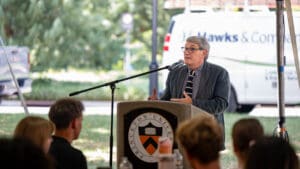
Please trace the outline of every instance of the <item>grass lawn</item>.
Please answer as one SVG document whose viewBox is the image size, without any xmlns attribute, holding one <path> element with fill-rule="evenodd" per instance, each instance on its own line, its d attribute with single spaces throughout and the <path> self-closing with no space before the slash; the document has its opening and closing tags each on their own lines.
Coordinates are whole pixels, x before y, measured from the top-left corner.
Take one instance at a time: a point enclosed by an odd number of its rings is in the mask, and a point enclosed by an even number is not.
<svg viewBox="0 0 300 169">
<path fill-rule="evenodd" d="M 84 118 L 82 132 L 79 139 L 73 143 L 75 147 L 81 148 L 88 159 L 88 163 L 89 169 L 95 169 L 101 166 L 108 166 L 109 153 L 110 115 L 86 115 Z M 249 117 L 249 116 L 245 114 L 241 114 L 227 113 L 225 116 L 226 138 L 226 146 L 227 150 L 221 156 L 221 161 L 223 169 L 234 167 L 236 163 L 236 160 L 232 152 L 231 139 L 231 129 L 233 124 L 240 118 Z M 13 132 L 15 126 L 18 121 L 26 115 L 22 114 L 0 114 L 0 137 L 10 137 Z M 290 141 L 298 153 L 300 153 L 300 133 L 298 130 L 300 127 L 300 122 L 299 124 L 300 117 L 288 117 L 286 120 L 286 125 L 289 136 Z M 277 126 L 278 120 L 277 118 L 263 118 L 259 117 L 260 122 L 262 123 L 267 134 L 272 134 L 275 127 Z M 114 147 L 116 147 L 116 135 L 114 132 Z M 116 159 L 116 148 L 114 148 L 114 159 Z M 48 117 L 45 115 L 38 115 L 46 118 Z M 114 123 L 116 126 L 116 116 L 114 119 Z M 115 169 L 116 167 L 115 160 L 113 165 Z M 116 129 L 113 130 L 116 132 Z"/>
</svg>

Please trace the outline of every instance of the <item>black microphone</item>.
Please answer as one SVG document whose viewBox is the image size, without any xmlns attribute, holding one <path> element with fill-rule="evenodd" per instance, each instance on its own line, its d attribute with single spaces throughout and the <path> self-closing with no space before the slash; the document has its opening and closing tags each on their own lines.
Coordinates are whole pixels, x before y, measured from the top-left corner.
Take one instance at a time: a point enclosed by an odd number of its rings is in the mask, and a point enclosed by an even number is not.
<svg viewBox="0 0 300 169">
<path fill-rule="evenodd" d="M 168 66 L 168 70 L 171 71 L 172 71 L 178 68 L 183 66 L 184 65 L 184 61 L 182 60 L 180 60 L 176 62 L 171 65 Z"/>
</svg>

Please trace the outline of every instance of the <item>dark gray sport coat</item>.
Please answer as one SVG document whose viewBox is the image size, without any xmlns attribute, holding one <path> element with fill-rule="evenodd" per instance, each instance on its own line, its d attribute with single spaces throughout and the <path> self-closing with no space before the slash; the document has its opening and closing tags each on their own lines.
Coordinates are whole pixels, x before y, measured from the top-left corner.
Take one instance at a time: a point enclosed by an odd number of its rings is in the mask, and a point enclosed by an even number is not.
<svg viewBox="0 0 300 169">
<path fill-rule="evenodd" d="M 196 97 L 193 97 L 192 104 L 206 111 L 214 116 L 222 127 L 224 133 L 224 118 L 223 114 L 228 106 L 228 102 L 230 89 L 230 84 L 229 75 L 227 71 L 223 68 L 219 66 L 205 61 L 201 70 L 200 77 L 199 88 L 197 92 Z M 163 100 L 169 100 L 172 98 L 183 98 L 183 88 L 185 84 L 185 80 L 188 74 L 188 67 L 185 65 L 174 70 L 170 71 L 166 82 L 166 88 L 163 95 L 160 99 Z"/>
</svg>

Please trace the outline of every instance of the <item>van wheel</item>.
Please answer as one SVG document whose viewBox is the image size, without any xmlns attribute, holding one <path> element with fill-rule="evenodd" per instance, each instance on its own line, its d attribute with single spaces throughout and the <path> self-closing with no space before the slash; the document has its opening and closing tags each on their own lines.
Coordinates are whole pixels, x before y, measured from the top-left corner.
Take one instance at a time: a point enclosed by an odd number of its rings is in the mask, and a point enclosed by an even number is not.
<svg viewBox="0 0 300 169">
<path fill-rule="evenodd" d="M 240 113 L 248 113 L 253 110 L 253 109 L 255 106 L 256 105 L 248 104 L 242 104 L 244 105 L 240 105 L 237 109 L 236 111 Z"/>
<path fill-rule="evenodd" d="M 237 108 L 237 101 L 235 92 L 233 88 L 231 86 L 231 91 L 229 97 L 229 102 L 228 107 L 226 111 L 227 112 L 236 112 Z"/>
</svg>

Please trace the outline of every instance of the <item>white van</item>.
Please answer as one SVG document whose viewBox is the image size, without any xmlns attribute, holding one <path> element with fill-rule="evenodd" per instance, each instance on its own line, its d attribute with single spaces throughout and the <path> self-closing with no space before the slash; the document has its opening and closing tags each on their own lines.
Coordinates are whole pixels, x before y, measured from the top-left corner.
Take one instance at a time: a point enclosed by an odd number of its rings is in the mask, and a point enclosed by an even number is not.
<svg viewBox="0 0 300 169">
<path fill-rule="evenodd" d="M 32 80 L 30 77 L 30 51 L 28 47 L 22 46 L 8 46 L 4 47 L 0 47 L 0 104 L 3 97 L 5 97 L 17 94 L 18 91 L 12 77 L 12 73 L 13 72 L 15 76 L 19 86 L 22 93 L 27 93 L 31 92 L 32 88 Z M 12 72 L 10 70 L 7 61 L 8 58 L 10 64 L 12 68 Z"/>
<path fill-rule="evenodd" d="M 192 35 L 203 36 L 207 38 L 211 46 L 208 62 L 214 63 L 220 65 L 229 71 L 231 86 L 231 93 L 228 111 L 247 112 L 251 111 L 256 104 L 277 104 L 278 99 L 277 78 L 276 30 L 276 14 L 274 11 L 262 10 L 246 10 L 238 12 L 236 11 L 218 11 L 208 10 L 206 11 L 187 12 L 173 16 L 170 23 L 167 35 L 166 34 L 163 50 L 163 65 L 169 65 L 183 58 L 183 53 L 180 49 L 184 44 L 186 38 Z M 286 56 L 285 79 L 285 104 L 290 105 L 300 104 L 300 90 L 297 83 L 297 77 L 292 52 L 287 19 L 285 19 L 285 38 L 284 55 Z M 300 37 L 300 13 L 293 13 L 296 35 L 296 39 L 299 51 Z M 163 81 L 165 82 L 168 72 L 164 70 L 163 75 Z"/>
</svg>

